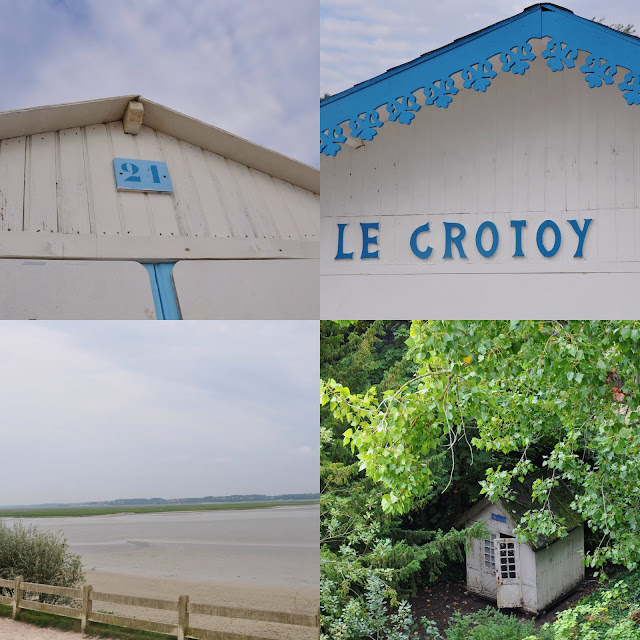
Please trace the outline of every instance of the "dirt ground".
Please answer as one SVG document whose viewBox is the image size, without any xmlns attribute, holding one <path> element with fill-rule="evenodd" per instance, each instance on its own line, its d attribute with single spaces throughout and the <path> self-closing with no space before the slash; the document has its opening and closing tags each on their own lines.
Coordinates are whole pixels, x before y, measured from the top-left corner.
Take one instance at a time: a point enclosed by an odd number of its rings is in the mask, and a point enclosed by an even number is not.
<svg viewBox="0 0 640 640">
<path fill-rule="evenodd" d="M 437 583 L 423 589 L 419 595 L 413 598 L 409 598 L 415 617 L 425 617 L 436 622 L 441 634 L 448 626 L 449 619 L 457 610 L 464 615 L 484 609 L 488 606 L 495 606 L 495 604 L 479 598 L 465 595 L 466 583 L 462 580 L 458 582 L 446 583 Z M 568 608 L 597 588 L 598 582 L 588 571 L 587 576 L 580 588 L 541 617 L 535 619 L 536 626 L 540 626 L 545 623 L 554 621 L 558 612 Z M 504 613 L 514 613 L 517 617 L 531 619 L 529 615 L 517 610 L 505 610 Z"/>
<path fill-rule="evenodd" d="M 0 640 L 78 640 L 85 636 L 78 633 L 61 631 L 59 630 L 42 628 L 4 618 L 0 618 Z"/>
</svg>

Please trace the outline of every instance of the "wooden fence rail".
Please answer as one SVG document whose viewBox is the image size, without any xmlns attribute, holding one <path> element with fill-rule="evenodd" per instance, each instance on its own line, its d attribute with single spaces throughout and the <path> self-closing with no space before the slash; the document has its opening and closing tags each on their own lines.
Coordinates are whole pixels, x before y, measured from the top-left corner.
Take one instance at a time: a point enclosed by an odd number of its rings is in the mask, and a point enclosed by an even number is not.
<svg viewBox="0 0 640 640">
<path fill-rule="evenodd" d="M 92 586 L 86 585 L 79 589 L 25 582 L 21 576 L 13 580 L 0 579 L 0 587 L 13 590 L 13 596 L 0 596 L 0 604 L 12 605 L 12 617 L 15 619 L 20 610 L 33 610 L 78 619 L 81 623 L 81 632 L 85 632 L 89 623 L 94 622 L 173 635 L 179 640 L 190 638 L 197 640 L 274 640 L 273 636 L 258 635 L 201 629 L 190 626 L 190 614 L 276 623 L 317 629 L 318 639 L 320 635 L 319 615 L 313 615 L 193 603 L 189 602 L 189 596 L 181 595 L 177 601 L 115 594 L 94 591 Z M 177 623 L 171 624 L 126 617 L 94 611 L 92 606 L 95 601 L 100 602 L 155 609 L 173 611 L 177 612 Z M 52 595 L 81 600 L 81 607 L 74 607 L 42 602 L 23 598 L 25 593 Z"/>
</svg>

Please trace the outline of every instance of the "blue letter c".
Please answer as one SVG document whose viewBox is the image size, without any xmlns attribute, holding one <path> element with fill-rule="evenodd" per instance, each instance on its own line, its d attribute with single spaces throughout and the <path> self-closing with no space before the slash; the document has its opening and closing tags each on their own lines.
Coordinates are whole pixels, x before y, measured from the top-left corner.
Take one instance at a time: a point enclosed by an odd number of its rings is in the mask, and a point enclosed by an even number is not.
<svg viewBox="0 0 640 640">
<path fill-rule="evenodd" d="M 428 222 L 416 228 L 413 232 L 410 239 L 410 246 L 413 253 L 419 258 L 424 259 L 428 259 L 432 252 L 432 247 L 428 246 L 423 252 L 418 247 L 417 243 L 418 237 L 421 233 L 429 231 L 429 224 Z"/>
</svg>

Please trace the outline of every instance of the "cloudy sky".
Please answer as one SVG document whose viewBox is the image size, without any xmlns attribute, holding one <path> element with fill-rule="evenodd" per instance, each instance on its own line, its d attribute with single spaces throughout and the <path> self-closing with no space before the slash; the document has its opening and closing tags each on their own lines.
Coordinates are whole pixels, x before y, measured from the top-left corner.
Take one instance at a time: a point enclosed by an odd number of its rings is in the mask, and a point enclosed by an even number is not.
<svg viewBox="0 0 640 640">
<path fill-rule="evenodd" d="M 386 0 L 321 0 L 321 95 L 338 93 L 387 70 L 464 36 L 519 13 L 525 8 L 534 4 L 533 0 L 460 0 L 393 3 Z M 598 0 L 565 0 L 556 2 L 584 18 L 604 17 L 607 24 L 616 23 L 636 25 L 636 35 L 640 34 L 640 4 L 632 0 L 611 0 L 605 4 Z"/>
<path fill-rule="evenodd" d="M 0 485 L 0 505 L 97 500 L 138 497 L 177 497 L 255 493 L 317 492 L 319 483 L 318 414 L 317 387 L 319 375 L 318 323 L 314 321 L 246 322 L 210 322 L 149 323 L 121 322 L 0 322 L 0 382 L 2 478 Z"/>
<path fill-rule="evenodd" d="M 133 94 L 138 94 L 317 167 L 319 25 L 317 0 L 13 0 L 0 0 L 0 76 L 2 80 L 0 110 L 4 110 Z"/>
</svg>

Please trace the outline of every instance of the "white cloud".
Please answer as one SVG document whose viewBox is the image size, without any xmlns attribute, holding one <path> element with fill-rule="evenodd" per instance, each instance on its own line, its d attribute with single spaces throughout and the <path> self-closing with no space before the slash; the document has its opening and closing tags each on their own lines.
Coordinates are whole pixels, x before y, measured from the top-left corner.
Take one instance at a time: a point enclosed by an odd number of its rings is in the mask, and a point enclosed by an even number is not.
<svg viewBox="0 0 640 640">
<path fill-rule="evenodd" d="M 311 447 L 306 445 L 301 446 L 291 450 L 291 453 L 299 455 L 308 456 L 319 455 L 319 452 Z"/>
<path fill-rule="evenodd" d="M 186 0 L 179 2 L 172 0 L 87 0 L 83 2 L 63 2 L 51 0 L 0 0 L 0 69 L 3 79 L 2 110 L 131 94 L 140 95 L 308 163 L 317 164 L 318 70 L 319 29 L 317 3 L 312 0 L 217 0 Z"/>
<path fill-rule="evenodd" d="M 287 454 L 292 442 L 302 449 L 313 447 L 317 439 L 318 322 L 159 323 L 37 323 L 0 323 L 0 405 L 4 409 L 0 429 L 3 475 L 25 479 L 0 488 L 0 504 L 33 503 L 150 496 L 176 497 L 239 493 L 281 493 L 314 491 L 318 483 L 318 458 L 299 460 Z"/>
<path fill-rule="evenodd" d="M 498 0 L 454 0 L 447 2 L 390 3 L 383 0 L 321 0 L 321 95 L 337 93 L 378 75 L 393 67 L 406 62 L 464 36 L 519 13 L 532 3 L 528 1 Z M 608 23 L 633 23 L 640 33 L 640 7 L 631 0 L 613 0 L 605 6 L 594 0 L 577 0 L 563 5 L 578 15 L 587 18 L 605 16 Z"/>
</svg>

